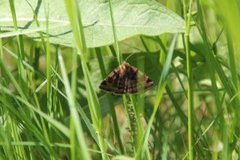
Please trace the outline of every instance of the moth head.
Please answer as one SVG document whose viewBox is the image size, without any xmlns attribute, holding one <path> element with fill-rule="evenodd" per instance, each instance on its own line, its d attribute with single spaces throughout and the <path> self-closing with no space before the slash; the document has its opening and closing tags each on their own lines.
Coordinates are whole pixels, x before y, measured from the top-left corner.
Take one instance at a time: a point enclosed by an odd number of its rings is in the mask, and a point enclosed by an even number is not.
<svg viewBox="0 0 240 160">
<path fill-rule="evenodd" d="M 129 66 L 129 64 L 125 61 L 120 65 L 119 70 L 120 68 L 119 73 L 121 75 L 123 75 L 125 73 Z"/>
</svg>

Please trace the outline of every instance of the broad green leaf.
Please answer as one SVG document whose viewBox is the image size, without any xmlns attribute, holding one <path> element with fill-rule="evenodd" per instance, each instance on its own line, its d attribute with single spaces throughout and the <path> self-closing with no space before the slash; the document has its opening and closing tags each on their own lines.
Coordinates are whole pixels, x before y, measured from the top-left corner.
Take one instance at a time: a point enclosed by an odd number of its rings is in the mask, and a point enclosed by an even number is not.
<svg viewBox="0 0 240 160">
<path fill-rule="evenodd" d="M 20 34 L 25 34 L 28 36 L 38 39 L 39 35 L 37 31 L 46 32 L 46 22 L 49 21 L 49 27 L 50 43 L 59 44 L 67 46 L 73 46 L 74 41 L 68 18 L 65 10 L 64 1 L 54 0 L 37 1 L 35 0 L 26 0 L 15 0 L 16 11 L 19 31 L 14 31 L 12 19 L 8 0 L 1 0 L 0 5 L 0 27 L 1 31 L 7 31 L 0 34 L 0 38 L 12 36 Z M 159 3 L 153 0 L 130 0 L 126 1 L 120 0 L 113 0 L 113 10 L 118 40 L 120 41 L 133 36 L 138 35 L 156 36 L 165 33 L 173 33 L 184 32 L 184 22 L 182 18 Z M 79 5 L 81 8 L 82 14 L 81 12 L 87 45 L 89 47 L 94 47 L 108 45 L 113 43 L 113 35 L 109 10 L 109 6 L 107 1 L 89 0 L 79 0 Z M 33 12 L 36 14 L 40 26 L 37 27 Z M 46 12 L 48 15 L 48 19 L 46 19 Z"/>
</svg>

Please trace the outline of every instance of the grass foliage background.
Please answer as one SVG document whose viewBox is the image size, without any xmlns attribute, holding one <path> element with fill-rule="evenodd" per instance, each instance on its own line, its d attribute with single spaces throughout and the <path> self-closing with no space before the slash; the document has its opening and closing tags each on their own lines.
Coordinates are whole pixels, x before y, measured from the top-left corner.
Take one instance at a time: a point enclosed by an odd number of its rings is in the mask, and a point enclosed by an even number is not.
<svg viewBox="0 0 240 160">
<path fill-rule="evenodd" d="M 78 7 L 78 1 L 72 0 L 66 0 L 59 12 L 67 16 L 69 23 L 62 26 L 52 24 L 53 17 L 47 2 L 42 3 L 44 10 L 44 17 L 38 17 L 32 9 L 31 15 L 35 28 L 23 28 L 18 13 L 19 7 L 17 1 L 9 0 L 1 3 L 9 6 L 10 25 L 7 18 L 0 18 L 0 159 L 72 159 L 112 159 L 116 160 L 143 159 L 153 160 L 166 159 L 239 159 L 239 105 L 239 51 L 240 41 L 239 32 L 240 2 L 236 0 L 225 0 L 211 1 L 207 0 L 159 1 L 131 1 L 131 5 L 148 6 L 143 4 L 156 4 L 157 15 L 153 18 L 148 11 L 142 12 L 144 21 L 140 18 L 134 20 L 134 24 L 139 23 L 137 27 L 131 26 L 131 21 L 127 18 L 118 19 L 124 2 L 106 0 L 102 6 L 107 7 L 106 13 L 110 13 L 105 25 L 103 21 L 107 19 L 100 19 L 104 29 L 100 33 L 98 20 L 89 21 L 89 28 L 85 27 L 88 12 L 86 8 L 94 8 L 81 1 L 86 6 L 85 9 Z M 129 63 L 145 73 L 154 81 L 154 87 L 148 91 L 133 95 L 114 95 L 100 91 L 98 87 L 100 83 L 109 73 L 126 59 Z M 70 30 L 69 46 L 62 34 L 52 36 L 53 30 L 65 29 L 66 25 Z M 140 17 L 140 13 L 135 10 L 126 10 L 133 17 Z M 88 41 L 98 34 L 98 41 Z M 128 29 L 120 28 L 121 24 L 126 24 Z M 32 6 L 31 1 L 24 1 L 27 5 Z M 40 21 L 45 17 L 44 26 Z M 88 30 L 97 31 L 95 35 Z M 161 2 L 165 7 L 157 5 Z M 153 29 L 145 29 L 152 25 Z"/>
</svg>

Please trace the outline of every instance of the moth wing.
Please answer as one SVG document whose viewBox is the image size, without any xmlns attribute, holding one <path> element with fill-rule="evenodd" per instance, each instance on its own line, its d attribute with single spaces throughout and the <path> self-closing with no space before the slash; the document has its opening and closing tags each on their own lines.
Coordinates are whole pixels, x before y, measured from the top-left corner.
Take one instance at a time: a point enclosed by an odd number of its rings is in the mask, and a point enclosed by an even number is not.
<svg viewBox="0 0 240 160">
<path fill-rule="evenodd" d="M 119 76 L 118 71 L 119 73 L 119 68 L 117 68 L 113 70 L 106 78 L 106 79 L 103 80 L 100 85 L 99 88 L 105 91 L 114 93 L 119 94 L 124 94 L 125 92 L 124 88 L 125 90 L 124 82 L 121 82 L 121 78 Z"/>
<path fill-rule="evenodd" d="M 153 85 L 153 81 L 147 76 L 136 68 L 132 66 L 125 62 L 117 68 L 112 71 L 107 77 L 107 78 L 102 81 L 99 87 L 101 89 L 112 93 L 119 94 L 123 94 L 128 93 L 133 94 L 138 92 L 142 90 L 146 90 L 152 87 Z"/>
</svg>

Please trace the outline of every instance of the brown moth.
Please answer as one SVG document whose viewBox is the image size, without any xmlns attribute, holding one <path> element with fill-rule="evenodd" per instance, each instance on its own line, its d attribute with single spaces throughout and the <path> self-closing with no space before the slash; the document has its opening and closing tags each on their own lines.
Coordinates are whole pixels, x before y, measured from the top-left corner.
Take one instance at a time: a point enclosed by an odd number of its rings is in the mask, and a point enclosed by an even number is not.
<svg viewBox="0 0 240 160">
<path fill-rule="evenodd" d="M 138 92 L 142 90 L 146 90 L 153 86 L 153 81 L 147 76 L 136 68 L 130 65 L 126 62 L 123 62 L 120 66 L 114 69 L 101 83 L 99 87 L 101 89 L 105 91 L 110 92 L 116 94 L 133 94 Z"/>
</svg>

